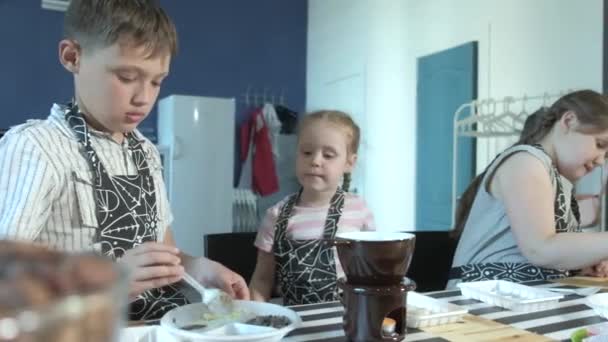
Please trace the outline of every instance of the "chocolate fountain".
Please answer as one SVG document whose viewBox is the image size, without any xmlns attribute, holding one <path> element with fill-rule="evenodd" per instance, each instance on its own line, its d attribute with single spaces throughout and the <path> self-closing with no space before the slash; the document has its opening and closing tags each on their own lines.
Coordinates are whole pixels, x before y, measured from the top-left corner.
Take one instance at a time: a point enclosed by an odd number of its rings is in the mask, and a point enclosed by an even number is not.
<svg viewBox="0 0 608 342">
<path fill-rule="evenodd" d="M 415 289 L 415 282 L 405 277 L 414 249 L 415 235 L 407 233 L 381 232 L 352 232 L 337 235 L 333 243 L 337 248 L 338 255 L 346 277 L 338 279 L 338 287 L 343 291 L 341 301 L 344 306 L 343 326 L 348 339 L 355 342 L 400 341 L 404 339 L 406 334 L 406 308 L 407 292 Z"/>
</svg>

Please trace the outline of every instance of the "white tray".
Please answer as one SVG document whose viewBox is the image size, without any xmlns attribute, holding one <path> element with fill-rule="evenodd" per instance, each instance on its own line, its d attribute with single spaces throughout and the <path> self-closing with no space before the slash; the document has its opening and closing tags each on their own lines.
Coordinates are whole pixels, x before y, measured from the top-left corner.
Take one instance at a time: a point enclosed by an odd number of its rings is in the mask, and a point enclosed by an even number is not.
<svg viewBox="0 0 608 342">
<path fill-rule="evenodd" d="M 408 292 L 407 297 L 407 326 L 413 328 L 420 328 L 451 323 L 459 321 L 468 311 L 468 310 L 459 306 L 443 301 L 415 292 Z"/>
<path fill-rule="evenodd" d="M 608 293 L 600 293 L 598 294 L 592 295 L 586 298 L 586 304 L 594 309 L 595 313 L 605 318 L 608 318 Z M 606 332 L 608 333 L 608 328 L 606 328 Z"/>
<path fill-rule="evenodd" d="M 234 341 L 263 342 L 272 342 L 281 340 L 286 334 L 298 327 L 302 325 L 302 320 L 296 312 L 285 307 L 274 304 L 268 303 L 249 301 L 234 301 L 236 310 L 244 314 L 237 317 L 224 319 L 221 324 L 215 325 L 212 329 L 200 331 L 201 332 L 183 330 L 178 327 L 187 325 L 201 318 L 201 314 L 204 310 L 205 304 L 200 303 L 190 304 L 173 309 L 165 314 L 161 320 L 160 324 L 162 329 L 165 329 L 179 341 L 215 342 Z M 292 322 L 289 325 L 279 329 L 254 325 L 243 324 L 243 321 L 257 315 L 277 315 L 286 316 Z"/>
<path fill-rule="evenodd" d="M 460 283 L 457 285 L 461 290 L 463 296 L 469 298 L 476 299 L 486 303 L 515 311 L 534 311 L 553 308 L 557 305 L 560 299 L 564 297 L 563 295 L 554 293 L 544 289 L 532 287 L 507 281 L 499 280 L 484 281 Z"/>
</svg>

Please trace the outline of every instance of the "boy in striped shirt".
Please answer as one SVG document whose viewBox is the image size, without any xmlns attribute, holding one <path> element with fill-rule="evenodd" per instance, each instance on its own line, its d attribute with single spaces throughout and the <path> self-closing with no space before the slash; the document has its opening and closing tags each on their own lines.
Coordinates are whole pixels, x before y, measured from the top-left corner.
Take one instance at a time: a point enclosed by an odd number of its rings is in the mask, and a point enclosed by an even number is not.
<svg viewBox="0 0 608 342">
<path fill-rule="evenodd" d="M 207 286 L 218 287 L 238 298 L 249 299 L 249 292 L 243 278 L 219 264 L 204 258 L 193 258 L 180 252 L 175 246 L 170 227 L 172 216 L 161 171 L 160 156 L 154 145 L 136 129 L 149 113 L 157 98 L 162 82 L 169 73 L 170 62 L 177 49 L 177 38 L 174 25 L 155 0 L 72 0 L 65 14 L 64 38 L 59 44 L 59 61 L 74 77 L 75 92 L 72 104 L 53 105 L 49 119 L 28 122 L 9 131 L 0 142 L 0 238 L 31 241 L 67 251 L 94 250 L 127 265 L 132 272 L 130 287 L 130 319 L 145 320 L 159 318 L 168 310 L 188 302 L 175 283 L 181 280 L 185 270 Z"/>
</svg>

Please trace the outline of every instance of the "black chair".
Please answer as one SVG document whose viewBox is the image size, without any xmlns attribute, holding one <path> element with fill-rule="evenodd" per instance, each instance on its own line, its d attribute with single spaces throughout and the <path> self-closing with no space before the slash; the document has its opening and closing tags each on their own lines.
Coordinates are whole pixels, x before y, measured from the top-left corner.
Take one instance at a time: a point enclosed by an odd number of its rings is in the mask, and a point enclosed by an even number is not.
<svg viewBox="0 0 608 342">
<path fill-rule="evenodd" d="M 205 253 L 205 257 L 218 262 L 229 268 L 239 274 L 249 283 L 255 268 L 257 257 L 257 249 L 254 245 L 254 241 L 256 236 L 256 232 L 241 232 L 237 233 L 231 233 L 211 234 L 205 235 L 204 239 Z"/>
<path fill-rule="evenodd" d="M 417 285 L 416 291 L 422 292 L 431 291 L 444 290 L 447 284 L 449 277 L 449 272 L 457 244 L 457 240 L 451 237 L 449 231 L 414 231 L 409 233 L 416 235 L 415 249 L 407 276 L 415 281 Z"/>
</svg>

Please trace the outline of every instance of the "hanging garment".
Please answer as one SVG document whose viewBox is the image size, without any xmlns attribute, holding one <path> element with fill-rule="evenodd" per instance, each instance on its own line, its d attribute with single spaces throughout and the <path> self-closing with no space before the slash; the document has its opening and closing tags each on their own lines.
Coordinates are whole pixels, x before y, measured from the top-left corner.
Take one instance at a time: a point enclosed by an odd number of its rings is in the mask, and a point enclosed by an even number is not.
<svg viewBox="0 0 608 342">
<path fill-rule="evenodd" d="M 296 134 L 296 129 L 298 118 L 298 113 L 282 105 L 278 105 L 274 107 L 278 117 L 281 122 L 281 127 L 280 134 Z"/>
<path fill-rule="evenodd" d="M 297 135 L 288 135 L 280 134 L 278 138 L 279 145 L 282 151 L 293 151 L 293 153 L 281 153 L 279 157 L 275 159 L 275 167 L 278 178 L 279 190 L 271 195 L 258 198 L 257 203 L 260 214 L 264 214 L 266 210 L 292 194 L 297 192 L 301 186 L 297 178 L 296 171 L 296 163 L 297 139 Z"/>
<path fill-rule="evenodd" d="M 293 208 L 300 198 L 302 190 L 290 197 L 282 208 L 275 226 L 275 233 L 273 245 L 277 280 L 284 300 L 285 305 L 307 304 L 338 300 L 337 280 L 335 258 L 333 248 L 330 244 L 325 243 L 323 239 L 333 239 L 337 231 L 339 221 L 343 211 L 345 195 L 341 189 L 337 189 L 331 200 L 324 227 L 323 238 L 314 240 L 293 240 L 288 238 L 286 233 L 289 219 L 292 215 Z"/>
<path fill-rule="evenodd" d="M 240 156 L 242 167 L 241 175 L 239 183 L 239 188 L 250 188 L 257 194 L 261 196 L 266 196 L 278 191 L 279 187 L 275 164 L 269 134 L 269 129 L 263 117 L 263 113 L 261 109 L 256 109 L 250 116 L 249 120 L 244 123 L 241 127 L 240 135 L 241 141 L 241 152 Z"/>
<path fill-rule="evenodd" d="M 121 258 L 126 251 L 146 242 L 153 241 L 159 241 L 157 230 L 159 224 L 154 183 L 146 160 L 146 156 L 139 140 L 131 133 L 127 134 L 128 147 L 132 154 L 134 163 L 137 168 L 137 175 L 109 175 L 91 145 L 88 127 L 82 114 L 75 105 L 69 105 L 66 111 L 66 119 L 82 145 L 94 176 L 93 183 L 96 202 L 96 214 L 98 225 L 96 233 L 95 242 L 100 244 L 102 253 L 116 260 Z M 149 290 L 139 295 L 131 304 L 129 319 L 134 320 L 147 320 L 160 318 L 168 311 L 176 307 L 188 304 L 188 300 L 184 296 L 176 287 L 171 285 L 160 288 Z"/>
<path fill-rule="evenodd" d="M 278 138 L 280 133 L 281 127 L 281 123 L 278 117 L 274 107 L 272 104 L 266 103 L 262 108 L 264 120 L 268 128 L 270 140 L 272 148 L 273 153 L 275 160 L 279 157 L 279 145 Z"/>
</svg>

